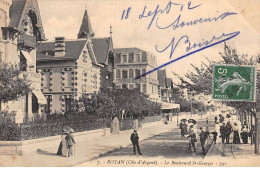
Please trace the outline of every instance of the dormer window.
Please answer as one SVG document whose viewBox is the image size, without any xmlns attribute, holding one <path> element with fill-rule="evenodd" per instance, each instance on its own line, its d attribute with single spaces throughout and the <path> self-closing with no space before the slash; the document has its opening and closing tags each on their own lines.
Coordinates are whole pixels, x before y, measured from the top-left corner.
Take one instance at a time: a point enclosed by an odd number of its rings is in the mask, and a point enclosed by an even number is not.
<svg viewBox="0 0 260 170">
<path fill-rule="evenodd" d="M 135 58 L 134 56 L 135 60 L 135 62 L 139 63 L 140 61 L 141 63 L 140 54 L 135 54 Z"/>
<path fill-rule="evenodd" d="M 128 55 L 124 54 L 122 56 L 122 61 L 123 63 L 127 63 L 127 56 Z"/>
<path fill-rule="evenodd" d="M 87 51 L 83 51 L 83 61 L 86 62 L 87 62 Z"/>
</svg>

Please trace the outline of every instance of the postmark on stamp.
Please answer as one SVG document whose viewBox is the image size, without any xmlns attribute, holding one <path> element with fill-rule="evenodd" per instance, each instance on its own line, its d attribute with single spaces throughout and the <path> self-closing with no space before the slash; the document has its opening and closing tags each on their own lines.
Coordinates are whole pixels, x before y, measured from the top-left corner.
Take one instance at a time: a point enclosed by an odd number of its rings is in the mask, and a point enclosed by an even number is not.
<svg viewBox="0 0 260 170">
<path fill-rule="evenodd" d="M 224 100 L 245 101 L 249 101 L 254 102 L 255 100 L 255 74 L 256 76 L 255 70 L 256 70 L 254 66 L 243 66 L 223 65 L 216 65 L 214 66 L 213 87 L 213 99 L 216 100 Z"/>
</svg>

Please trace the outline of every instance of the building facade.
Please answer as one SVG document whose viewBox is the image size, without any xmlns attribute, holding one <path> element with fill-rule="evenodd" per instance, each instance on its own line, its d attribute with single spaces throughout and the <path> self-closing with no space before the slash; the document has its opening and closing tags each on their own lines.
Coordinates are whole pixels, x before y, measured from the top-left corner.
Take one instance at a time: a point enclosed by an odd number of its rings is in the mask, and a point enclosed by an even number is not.
<svg viewBox="0 0 260 170">
<path fill-rule="evenodd" d="M 173 103 L 174 103 L 173 92 L 173 82 L 171 78 L 167 78 L 166 71 L 167 70 L 158 70 L 157 75 L 158 75 L 159 89 L 158 88 L 159 93 L 159 97 L 160 97 L 162 102 Z"/>
<path fill-rule="evenodd" d="M 156 57 L 150 53 L 147 52 L 138 48 L 119 48 L 115 50 L 114 73 L 114 82 L 117 88 L 139 89 L 142 93 L 147 94 L 151 100 L 156 101 L 160 101 L 158 93 L 158 86 L 157 71 L 155 71 L 145 76 L 138 78 L 140 76 L 153 69 L 157 67 L 157 64 Z"/>
<path fill-rule="evenodd" d="M 41 85 L 42 91 L 47 99 L 47 106 L 42 107 L 42 111 L 48 114 L 55 113 L 62 113 L 69 112 L 71 108 L 71 104 L 72 100 L 81 98 L 85 94 L 98 93 L 101 87 L 105 88 L 108 87 L 112 87 L 111 78 L 113 73 L 111 69 L 113 69 L 113 52 L 112 39 L 111 37 L 103 38 L 94 38 L 94 34 L 91 27 L 87 11 L 85 11 L 79 33 L 78 34 L 78 39 L 74 40 L 67 40 L 63 37 L 56 37 L 55 42 L 46 42 L 39 45 L 37 51 L 37 69 L 42 73 Z"/>
<path fill-rule="evenodd" d="M 0 28 L 1 26 L 0 35 L 0 63 L 7 63 L 16 64 L 20 66 L 20 70 L 22 71 L 22 75 L 26 75 L 31 82 L 31 87 L 32 91 L 18 100 L 5 103 L 1 103 L 1 109 L 9 107 L 8 112 L 16 111 L 16 115 L 21 118 L 26 117 L 24 118 L 32 119 L 34 114 L 41 114 L 40 106 L 46 104 L 46 100 L 41 91 L 41 74 L 36 72 L 36 47 L 39 42 L 45 41 L 45 37 L 41 20 L 40 13 L 38 5 L 37 0 L 0 0 Z"/>
</svg>

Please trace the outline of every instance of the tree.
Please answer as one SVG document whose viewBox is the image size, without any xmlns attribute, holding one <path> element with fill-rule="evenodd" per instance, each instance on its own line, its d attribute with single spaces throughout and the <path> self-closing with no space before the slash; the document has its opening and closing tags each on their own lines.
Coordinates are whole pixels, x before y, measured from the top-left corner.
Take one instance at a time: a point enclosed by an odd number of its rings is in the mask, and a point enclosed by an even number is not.
<svg viewBox="0 0 260 170">
<path fill-rule="evenodd" d="M 124 89 L 112 89 L 114 90 L 101 89 L 99 93 L 95 95 L 90 95 L 93 97 L 87 96 L 83 96 L 79 101 L 75 101 L 72 108 L 74 108 L 73 111 L 75 113 L 83 112 L 87 114 L 97 115 L 104 118 L 112 118 L 116 116 L 121 117 L 122 110 L 126 111 L 125 112 L 125 116 L 130 117 L 139 117 L 152 115 L 156 115 L 160 114 L 161 109 L 161 105 L 157 103 L 153 102 L 148 99 L 148 96 L 142 93 L 138 90 L 130 90 L 126 88 Z"/>
<path fill-rule="evenodd" d="M 16 100 L 20 97 L 26 94 L 30 91 L 30 81 L 28 81 L 26 76 L 22 74 L 18 66 L 16 65 L 9 64 L 5 63 L 5 64 L 0 65 L 0 103 L 2 102 L 6 102 L 12 100 Z"/>
</svg>

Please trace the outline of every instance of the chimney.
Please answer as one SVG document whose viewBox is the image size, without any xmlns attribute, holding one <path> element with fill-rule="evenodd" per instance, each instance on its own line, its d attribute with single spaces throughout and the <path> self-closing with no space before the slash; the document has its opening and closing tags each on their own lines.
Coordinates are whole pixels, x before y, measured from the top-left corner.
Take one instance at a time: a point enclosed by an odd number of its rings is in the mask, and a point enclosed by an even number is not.
<svg viewBox="0 0 260 170">
<path fill-rule="evenodd" d="M 65 56 L 65 38 L 63 37 L 55 37 L 55 57 L 58 57 Z"/>
</svg>

